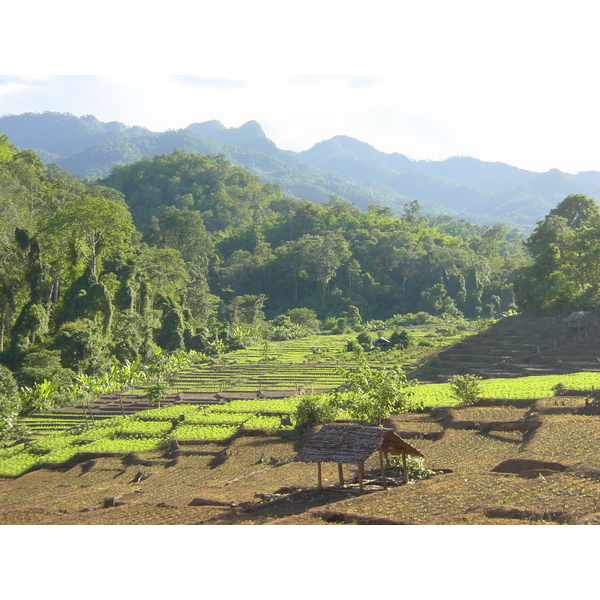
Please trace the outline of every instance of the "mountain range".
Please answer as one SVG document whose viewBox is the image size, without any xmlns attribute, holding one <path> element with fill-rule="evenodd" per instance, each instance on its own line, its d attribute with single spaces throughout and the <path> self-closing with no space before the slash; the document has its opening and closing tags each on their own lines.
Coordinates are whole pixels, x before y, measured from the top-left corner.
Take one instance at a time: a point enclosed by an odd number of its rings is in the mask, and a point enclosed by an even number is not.
<svg viewBox="0 0 600 600">
<path fill-rule="evenodd" d="M 65 113 L 45 112 L 0 116 L 0 132 L 6 134 L 18 149 L 33 149 L 45 163 L 55 163 L 73 174 L 90 179 L 106 177 L 115 165 L 132 163 L 143 158 L 178 150 L 223 156 L 235 164 L 243 166 L 266 182 L 279 184 L 287 195 L 322 203 L 335 195 L 353 202 L 365 210 L 371 203 L 388 206 L 398 213 L 407 202 L 418 200 L 424 212 L 431 214 L 444 214 L 482 224 L 504 223 L 527 233 L 559 202 L 570 194 L 580 193 L 600 199 L 600 172 L 591 171 L 570 175 L 555 169 L 542 173 L 525 170 L 502 163 L 485 162 L 471 157 L 453 157 L 442 161 L 414 160 L 400 153 L 385 153 L 364 142 L 345 136 L 337 136 L 318 143 L 306 151 L 296 152 L 280 149 L 265 134 L 259 123 L 250 121 L 237 128 L 227 128 L 217 121 L 194 123 L 183 129 L 158 132 L 117 122 L 104 123 L 90 115 L 79 117 Z"/>
</svg>

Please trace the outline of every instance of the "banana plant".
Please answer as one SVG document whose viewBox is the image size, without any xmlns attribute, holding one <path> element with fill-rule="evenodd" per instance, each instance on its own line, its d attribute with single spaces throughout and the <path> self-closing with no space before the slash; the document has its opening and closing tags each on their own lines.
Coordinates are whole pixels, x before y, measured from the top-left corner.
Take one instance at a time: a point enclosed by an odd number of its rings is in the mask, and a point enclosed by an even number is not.
<svg viewBox="0 0 600 600">
<path fill-rule="evenodd" d="M 52 409 L 58 399 L 57 394 L 59 385 L 46 379 L 42 381 L 37 383 L 31 387 L 24 386 L 20 389 L 20 393 L 23 400 L 23 404 L 30 409 L 29 413 L 38 410 L 47 410 Z"/>
</svg>

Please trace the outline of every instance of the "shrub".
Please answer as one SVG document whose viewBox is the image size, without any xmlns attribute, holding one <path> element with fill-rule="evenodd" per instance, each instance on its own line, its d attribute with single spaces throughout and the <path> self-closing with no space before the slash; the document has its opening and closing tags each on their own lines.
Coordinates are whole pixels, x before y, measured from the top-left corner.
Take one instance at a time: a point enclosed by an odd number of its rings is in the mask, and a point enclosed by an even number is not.
<svg viewBox="0 0 600 600">
<path fill-rule="evenodd" d="M 406 461 L 409 478 L 421 480 L 429 477 L 438 473 L 438 471 L 428 469 L 425 465 L 423 458 L 417 457 L 407 456 Z M 387 458 L 387 465 L 391 467 L 403 467 L 402 455 L 389 455 Z"/>
<path fill-rule="evenodd" d="M 357 366 L 354 370 L 340 369 L 340 374 L 346 378 L 345 391 L 336 392 L 333 403 L 339 409 L 347 411 L 351 418 L 363 420 L 381 425 L 384 419 L 388 418 L 392 413 L 400 413 L 421 408 L 421 403 L 414 399 L 414 388 L 415 382 L 409 382 L 405 374 L 400 367 L 372 369 L 365 359 L 359 358 Z"/>
<path fill-rule="evenodd" d="M 70 369 L 62 367 L 60 353 L 58 350 L 52 351 L 43 349 L 29 353 L 25 358 L 22 366 L 17 373 L 18 383 L 22 386 L 26 386 L 31 387 L 42 382 L 46 379 L 54 382 L 63 390 L 71 385 L 75 377 L 75 373 Z"/>
<path fill-rule="evenodd" d="M 336 321 L 335 325 L 332 330 L 332 333 L 337 334 L 342 334 L 347 332 L 349 328 L 347 320 L 347 318 L 343 317 L 339 317 Z"/>
<path fill-rule="evenodd" d="M 390 342 L 392 346 L 396 346 L 401 349 L 405 349 L 410 346 L 411 340 L 409 333 L 404 329 L 400 330 L 395 330 L 390 337 Z"/>
<path fill-rule="evenodd" d="M 371 337 L 365 330 L 357 335 L 356 340 L 361 346 L 369 346 L 371 343 Z"/>
<path fill-rule="evenodd" d="M 453 395 L 464 405 L 471 405 L 475 403 L 482 393 L 482 388 L 480 382 L 483 379 L 477 375 L 467 374 L 465 375 L 454 375 L 450 380 L 450 385 Z"/>
<path fill-rule="evenodd" d="M 327 395 L 308 395 L 303 397 L 297 407 L 295 416 L 296 430 L 301 433 L 317 425 L 334 422 L 339 412 L 338 409 L 332 406 Z"/>
<path fill-rule="evenodd" d="M 288 310 L 286 314 L 289 316 L 291 322 L 295 324 L 300 325 L 312 330 L 318 330 L 321 324 L 314 310 L 303 307 Z"/>
<path fill-rule="evenodd" d="M 358 342 L 354 340 L 349 340 L 346 345 L 346 351 L 349 352 L 358 352 L 362 351 L 362 347 L 359 342 Z"/>
<path fill-rule="evenodd" d="M 21 409 L 21 399 L 18 392 L 18 388 L 14 377 L 9 369 L 0 364 L 0 438 L 12 429 Z"/>
</svg>

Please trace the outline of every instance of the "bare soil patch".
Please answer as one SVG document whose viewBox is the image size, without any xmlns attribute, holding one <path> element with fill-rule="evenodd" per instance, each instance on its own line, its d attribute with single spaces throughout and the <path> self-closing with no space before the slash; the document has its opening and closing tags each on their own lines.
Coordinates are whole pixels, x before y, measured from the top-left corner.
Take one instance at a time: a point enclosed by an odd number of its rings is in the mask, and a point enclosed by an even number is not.
<svg viewBox="0 0 600 600">
<path fill-rule="evenodd" d="M 238 437 L 226 446 L 210 445 L 181 449 L 169 458 L 159 451 L 123 456 L 99 456 L 51 469 L 36 470 L 15 479 L 0 479 L 0 524 L 302 524 L 325 525 L 364 524 L 563 524 L 600 522 L 600 415 L 544 414 L 544 425 L 536 430 L 533 441 L 520 431 L 483 433 L 479 428 L 455 428 L 456 423 L 471 422 L 477 426 L 493 417 L 516 421 L 530 419 L 532 413 L 545 407 L 538 404 L 530 409 L 486 406 L 396 416 L 390 420 L 396 430 L 415 434 L 409 441 L 425 455 L 427 468 L 453 471 L 385 490 L 379 485 L 368 486 L 361 496 L 355 486 L 339 487 L 337 465 L 323 464 L 323 489 L 317 490 L 316 465 L 292 462 L 302 442 L 275 437 Z M 344 480 L 352 483 L 357 469 L 344 465 Z M 374 455 L 366 465 L 367 472 L 378 473 L 378 458 Z M 495 470 L 501 463 L 519 465 L 513 469 Z M 205 499 L 203 505 L 193 506 L 194 498 Z"/>
</svg>

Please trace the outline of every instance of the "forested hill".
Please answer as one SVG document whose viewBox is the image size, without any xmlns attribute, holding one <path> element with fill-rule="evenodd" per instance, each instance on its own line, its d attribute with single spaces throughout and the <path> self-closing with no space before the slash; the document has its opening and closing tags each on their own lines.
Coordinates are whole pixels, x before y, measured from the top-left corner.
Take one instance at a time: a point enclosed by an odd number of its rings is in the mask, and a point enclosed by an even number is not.
<svg viewBox="0 0 600 600">
<path fill-rule="evenodd" d="M 46 166 L 32 150 L 20 151 L 0 134 L 0 434 L 10 429 L 17 414 L 77 400 L 103 382 L 125 386 L 135 365 L 163 375 L 168 361 L 193 350 L 207 357 L 257 341 L 293 339 L 317 330 L 336 333 L 397 329 L 412 323 L 457 321 L 464 317 L 492 317 L 519 307 L 527 311 L 564 312 L 598 307 L 600 290 L 597 274 L 600 216 L 595 200 L 570 194 L 542 220 L 526 244 L 527 259 L 519 233 L 504 226 L 485 227 L 446 217 L 425 217 L 416 201 L 405 204 L 397 217 L 382 204 L 373 204 L 365 211 L 335 195 L 322 204 L 288 197 L 278 185 L 263 182 L 255 175 L 221 157 L 178 151 L 115 167 L 106 179 L 86 182 L 55 165 Z"/>
<path fill-rule="evenodd" d="M 0 361 L 18 370 L 53 359 L 55 368 L 89 373 L 102 372 L 114 361 L 145 359 L 157 350 L 205 349 L 215 343 L 226 344 L 249 330 L 265 335 L 294 336 L 304 327 L 346 327 L 337 320 L 357 325 L 365 319 L 388 319 L 395 314 L 425 312 L 434 315 L 490 316 L 513 306 L 511 283 L 518 265 L 524 264 L 521 237 L 504 226 L 482 227 L 445 218 L 435 223 L 419 213 L 418 203 L 406 204 L 399 219 L 382 205 L 373 205 L 364 212 L 348 201 L 333 196 L 323 205 L 286 196 L 278 185 L 263 183 L 258 177 L 220 157 L 176 152 L 117 167 L 101 182 L 85 182 L 54 166 L 46 167 L 33 151 L 18 151 L 5 136 L 0 136 L 0 322 Z"/>
<path fill-rule="evenodd" d="M 324 204 L 332 194 L 351 201 L 364 210 L 372 203 L 391 207 L 397 213 L 408 201 L 417 200 L 429 214 L 446 214 L 483 224 L 505 223 L 527 232 L 567 195 L 578 193 L 600 199 L 600 173 L 594 171 L 572 175 L 553 170 L 546 173 L 531 172 L 500 163 L 490 163 L 467 157 L 455 157 L 442 161 L 412 160 L 404 155 L 383 153 L 363 142 L 344 136 L 338 136 L 319 143 L 309 150 L 299 153 L 282 150 L 266 137 L 260 125 L 253 121 L 236 128 L 227 128 L 217 121 L 192 124 L 185 129 L 159 133 L 114 122 L 102 123 L 92 116 L 76 117 L 72 115 L 47 112 L 5 116 L 0 119 L 0 132 L 7 134 L 19 149 L 34 149 L 46 163 L 54 162 L 74 174 L 89 178 L 106 177 L 114 165 L 134 163 L 144 157 L 170 153 L 175 149 L 203 154 L 222 155 L 232 163 L 246 168 L 266 182 L 279 184 L 287 195 Z"/>
</svg>

